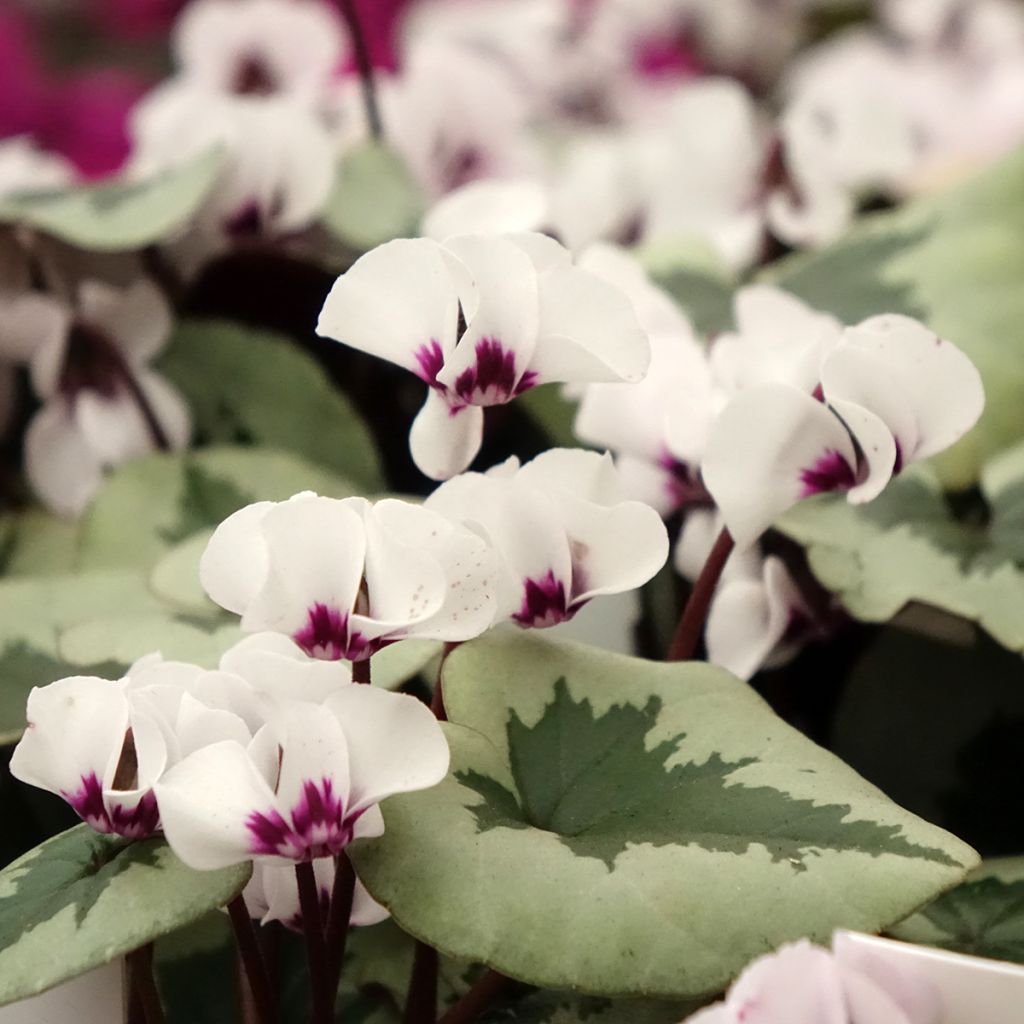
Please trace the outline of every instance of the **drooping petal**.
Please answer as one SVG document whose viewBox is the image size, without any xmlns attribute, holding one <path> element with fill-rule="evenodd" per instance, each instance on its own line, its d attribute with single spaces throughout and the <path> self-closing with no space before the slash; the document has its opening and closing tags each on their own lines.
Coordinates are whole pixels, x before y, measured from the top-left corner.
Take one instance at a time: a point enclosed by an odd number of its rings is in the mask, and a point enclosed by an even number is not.
<svg viewBox="0 0 1024 1024">
<path fill-rule="evenodd" d="M 350 772 L 351 812 L 372 806 L 390 795 L 429 788 L 442 780 L 447 773 L 449 762 L 449 748 L 443 732 L 429 708 L 416 698 L 367 686 L 352 686 L 328 697 L 325 706 L 344 731 L 347 743 Z"/>
<path fill-rule="evenodd" d="M 13 293 L 0 293 L 0 356 L 9 361 L 29 365 L 33 387 L 42 399 L 50 398 L 56 390 L 66 348 L 66 337 L 71 324 L 71 312 L 66 304 L 52 296 L 27 291 Z"/>
<path fill-rule="evenodd" d="M 335 282 L 320 314 L 317 333 L 410 370 L 431 384 L 455 346 L 458 315 L 458 293 L 441 246 L 430 239 L 401 239 L 384 244 L 364 255 Z"/>
<path fill-rule="evenodd" d="M 274 506 L 273 502 L 264 501 L 251 504 L 232 514 L 216 528 L 200 560 L 200 579 L 203 589 L 214 602 L 229 611 L 242 615 L 264 585 L 269 569 L 269 558 L 261 525 L 264 517 Z"/>
<path fill-rule="evenodd" d="M 755 541 L 779 515 L 802 498 L 829 490 L 849 490 L 856 482 L 856 453 L 849 435 L 840 422 L 825 406 L 795 388 L 780 384 L 769 384 L 742 392 L 727 405 L 714 424 L 702 467 L 703 478 L 738 546 L 742 547 Z"/>
<path fill-rule="evenodd" d="M 731 578 L 723 581 L 715 595 L 708 617 L 706 633 L 708 660 L 728 670 L 741 679 L 749 679 L 763 666 L 785 635 L 794 612 L 802 607 L 800 596 L 781 560 L 771 557 L 765 560 L 763 573 L 755 578 Z"/>
<path fill-rule="evenodd" d="M 31 421 L 25 437 L 25 466 L 29 482 L 33 490 L 44 504 L 59 515 L 73 519 L 83 512 L 101 485 L 103 473 L 101 460 L 93 450 L 63 398 L 55 397 L 45 404 Z"/>
<path fill-rule="evenodd" d="M 687 513 L 681 529 L 674 553 L 674 566 L 685 579 L 694 582 L 698 578 L 724 525 L 721 515 L 715 509 L 695 508 Z M 761 577 L 762 559 L 756 547 L 733 549 L 722 572 L 722 579 L 755 579 Z"/>
<path fill-rule="evenodd" d="M 265 851 L 258 834 L 249 823 L 255 814 L 277 813 L 275 796 L 265 778 L 259 773 L 244 747 L 233 741 L 223 741 L 200 749 L 170 769 L 154 786 L 165 836 L 175 853 L 188 865 L 198 870 L 213 870 L 249 860 Z"/>
<path fill-rule="evenodd" d="M 943 450 L 964 435 L 980 417 L 985 399 L 981 377 L 971 360 L 952 343 L 939 337 L 912 318 L 891 314 L 871 318 L 844 332 L 843 347 L 853 347 L 875 355 L 885 364 L 888 372 L 898 379 L 903 395 L 917 423 L 918 442 L 914 451 L 904 453 L 905 460 L 926 458 Z"/>
<path fill-rule="evenodd" d="M 432 389 L 413 423 L 410 434 L 410 450 L 416 466 L 428 477 L 435 480 L 446 480 L 467 468 L 479 452 L 482 443 L 484 416 L 483 409 L 478 406 L 452 405 Z"/>
<path fill-rule="evenodd" d="M 74 415 L 82 434 L 90 448 L 104 466 L 115 466 L 151 451 L 154 446 L 146 421 L 132 395 L 124 390 L 118 390 L 113 395 L 105 396 L 96 391 L 84 390 L 74 400 Z"/>
<path fill-rule="evenodd" d="M 175 726 L 179 757 L 183 758 L 198 750 L 217 742 L 231 740 L 246 747 L 252 738 L 252 733 L 243 718 L 232 712 L 207 706 L 186 693 L 181 699 Z"/>
<path fill-rule="evenodd" d="M 573 266 L 560 266 L 548 270 L 540 279 L 540 331 L 531 365 L 538 382 L 637 382 L 647 373 L 651 358 L 650 342 L 638 322 L 631 303 L 623 293 L 592 273 Z"/>
</svg>

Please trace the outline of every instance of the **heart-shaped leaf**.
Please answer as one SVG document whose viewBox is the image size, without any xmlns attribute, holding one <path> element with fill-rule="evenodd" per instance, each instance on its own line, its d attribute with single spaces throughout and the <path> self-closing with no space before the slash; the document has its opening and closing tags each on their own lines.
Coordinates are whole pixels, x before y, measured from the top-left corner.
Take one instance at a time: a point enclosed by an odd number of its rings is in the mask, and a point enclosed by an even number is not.
<svg viewBox="0 0 1024 1024">
<path fill-rule="evenodd" d="M 249 864 L 204 873 L 185 867 L 161 838 L 134 842 L 97 834 L 82 824 L 42 844 L 0 872 L 0 1005 L 31 996 L 112 960 L 197 919 L 211 909 L 224 905 L 240 892 L 252 872 Z"/>
<path fill-rule="evenodd" d="M 141 248 L 165 239 L 186 224 L 214 186 L 223 164 L 223 154 L 216 149 L 153 177 L 137 181 L 121 180 L 42 191 L 26 192 L 11 196 L 0 202 L 0 222 L 26 224 L 80 248 L 99 251 L 115 251 Z"/>
<path fill-rule="evenodd" d="M 180 326 L 160 364 L 161 370 L 180 388 L 190 405 L 197 433 L 208 443 L 251 442 L 295 454 L 352 481 L 370 494 L 384 487 L 380 463 L 372 437 L 347 397 L 335 388 L 315 360 L 283 336 L 222 321 L 193 321 Z M 230 382 L 230 386 L 211 386 L 211 382 Z"/>
<path fill-rule="evenodd" d="M 783 532 L 807 546 L 810 568 L 823 585 L 837 594 L 844 607 L 859 620 L 886 622 L 912 601 L 920 602 L 977 622 L 1001 644 L 1013 650 L 1024 650 L 1024 446 L 1018 446 L 986 464 L 980 481 L 982 503 L 957 520 L 932 473 L 925 467 L 915 467 L 890 484 L 884 493 L 872 503 L 854 506 L 841 497 L 829 496 L 809 500 L 795 507 L 777 525 Z"/>
<path fill-rule="evenodd" d="M 448 658 L 443 676 L 453 768 L 441 786 L 385 802 L 386 833 L 378 840 L 353 845 L 359 876 L 403 928 L 453 956 L 480 961 L 534 985 L 614 996 L 692 997 L 722 989 L 752 958 L 801 935 L 825 941 L 836 926 L 876 931 L 960 880 L 978 858 L 964 843 L 903 811 L 836 759 L 781 722 L 747 685 L 710 665 L 654 663 L 518 634 L 496 634 L 463 646 Z"/>
<path fill-rule="evenodd" d="M 157 454 L 128 463 L 111 476 L 87 513 L 82 526 L 79 565 L 84 568 L 127 566 L 148 569 L 177 544 L 203 529 L 212 528 L 236 510 L 256 500 L 283 500 L 302 490 L 314 490 L 327 496 L 342 497 L 353 494 L 353 485 L 291 454 L 265 449 L 224 446 L 182 454 Z"/>
<path fill-rule="evenodd" d="M 414 235 L 424 208 L 424 197 L 403 161 L 395 152 L 375 141 L 369 141 L 349 151 L 340 163 L 336 183 L 323 215 L 324 225 L 341 241 L 359 251 L 365 251 L 392 239 Z"/>
<path fill-rule="evenodd" d="M 985 863 L 963 884 L 944 894 L 890 931 L 894 937 L 919 944 L 936 946 L 967 954 L 1024 964 L 1024 858 L 1006 858 Z"/>
</svg>

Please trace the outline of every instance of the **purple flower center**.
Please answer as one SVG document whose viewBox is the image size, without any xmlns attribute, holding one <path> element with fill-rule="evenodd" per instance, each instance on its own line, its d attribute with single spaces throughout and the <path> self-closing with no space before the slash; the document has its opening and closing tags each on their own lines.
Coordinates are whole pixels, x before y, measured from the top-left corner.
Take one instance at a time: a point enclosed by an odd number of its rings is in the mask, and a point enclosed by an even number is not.
<svg viewBox="0 0 1024 1024">
<path fill-rule="evenodd" d="M 438 383 L 437 377 L 444 364 L 444 356 L 439 342 L 432 338 L 429 344 L 421 346 L 415 353 L 415 357 L 419 366 L 419 376 L 430 386 L 437 389 L 444 390 L 444 386 Z"/>
<path fill-rule="evenodd" d="M 230 85 L 230 91 L 237 95 L 268 96 L 279 91 L 279 84 L 276 76 L 266 61 L 259 54 L 249 54 L 242 57 L 237 64 Z"/>
<path fill-rule="evenodd" d="M 476 363 L 461 373 L 455 381 L 454 391 L 465 403 L 484 406 L 502 404 L 532 387 L 536 382 L 536 374 L 531 371 L 526 372 L 521 380 L 517 380 L 515 353 L 504 349 L 499 339 L 482 337 L 475 346 Z"/>
<path fill-rule="evenodd" d="M 355 661 L 368 657 L 383 644 L 376 642 L 369 642 L 359 633 L 349 631 L 349 615 L 317 601 L 307 612 L 307 623 L 291 636 L 294 641 L 309 657 L 321 660 L 334 661 L 344 659 Z"/>
<path fill-rule="evenodd" d="M 553 571 L 549 570 L 547 574 L 538 580 L 525 579 L 523 600 L 520 610 L 512 615 L 513 620 L 521 626 L 529 628 L 546 628 L 571 619 L 578 609 L 569 607 L 563 582 L 555 578 Z"/>
<path fill-rule="evenodd" d="M 802 486 L 801 498 L 823 493 L 848 490 L 854 486 L 856 482 L 854 470 L 847 461 L 837 450 L 827 449 L 811 467 L 801 470 L 800 475 Z"/>
<path fill-rule="evenodd" d="M 671 498 L 674 508 L 694 506 L 711 506 L 714 502 L 702 481 L 699 470 L 666 452 L 658 461 L 659 466 L 666 472 L 665 489 Z"/>
<path fill-rule="evenodd" d="M 245 823 L 251 835 L 249 851 L 258 855 L 277 856 L 298 861 L 336 855 L 352 840 L 354 826 L 360 814 L 347 819 L 342 799 L 334 794 L 332 779 L 324 778 L 318 783 L 308 780 L 303 783 L 302 795 L 296 807 L 292 809 L 289 822 L 277 810 L 251 812 Z"/>
<path fill-rule="evenodd" d="M 81 777 L 81 787 L 73 793 L 62 792 L 63 797 L 83 820 L 98 832 L 108 834 L 113 833 L 132 839 L 143 839 L 153 834 L 159 826 L 159 813 L 155 797 L 152 792 L 147 792 L 132 809 L 115 803 L 109 810 L 104 799 L 101 785 L 95 771 Z"/>
</svg>

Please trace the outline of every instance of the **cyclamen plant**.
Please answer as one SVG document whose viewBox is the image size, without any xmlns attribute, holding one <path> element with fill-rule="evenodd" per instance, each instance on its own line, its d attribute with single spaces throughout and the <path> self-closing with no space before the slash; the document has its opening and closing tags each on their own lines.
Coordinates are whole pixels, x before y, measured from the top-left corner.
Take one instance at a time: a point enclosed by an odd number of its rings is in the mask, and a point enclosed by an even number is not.
<svg viewBox="0 0 1024 1024">
<path fill-rule="evenodd" d="M 1023 961 L 1024 870 L 1012 860 L 980 865 L 980 854 L 1021 852 L 1010 814 L 990 802 L 1012 772 L 1024 614 L 1022 512 L 1020 155 L 967 177 L 1024 138 L 1024 19 L 1013 0 L 884 0 L 850 33 L 826 0 L 677 0 L 373 0 L 188 0 L 170 31 L 169 74 L 114 124 L 78 119 L 122 144 L 118 176 L 92 185 L 98 154 L 52 129 L 70 117 L 39 59 L 58 14 L 0 15 L 0 194 L 0 745 L 12 746 L 0 813 L 0 1011 L 124 958 L 117 1010 L 127 1024 L 337 1022 L 605 1024 L 952 1024 L 948 983 L 894 948 L 1024 986 L 1024 971 L 961 956 Z M 106 2 L 98 23 L 143 30 Z"/>
</svg>

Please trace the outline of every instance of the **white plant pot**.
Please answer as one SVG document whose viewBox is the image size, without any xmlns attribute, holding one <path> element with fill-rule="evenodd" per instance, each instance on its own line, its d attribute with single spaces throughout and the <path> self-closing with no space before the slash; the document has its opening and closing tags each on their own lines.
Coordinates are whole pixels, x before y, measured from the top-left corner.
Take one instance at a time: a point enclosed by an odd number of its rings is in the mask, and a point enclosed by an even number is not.
<svg viewBox="0 0 1024 1024">
<path fill-rule="evenodd" d="M 122 961 L 115 961 L 35 997 L 0 1008 L 0 1024 L 114 1024 L 124 1019 L 124 990 Z"/>
<path fill-rule="evenodd" d="M 979 958 L 851 932 L 837 932 L 833 938 L 833 949 L 838 959 L 856 967 L 859 962 L 875 960 L 888 964 L 901 973 L 917 976 L 933 989 L 944 1011 L 939 1024 L 1020 1024 L 1024 1019 L 1024 967 L 1009 963 Z"/>
</svg>

